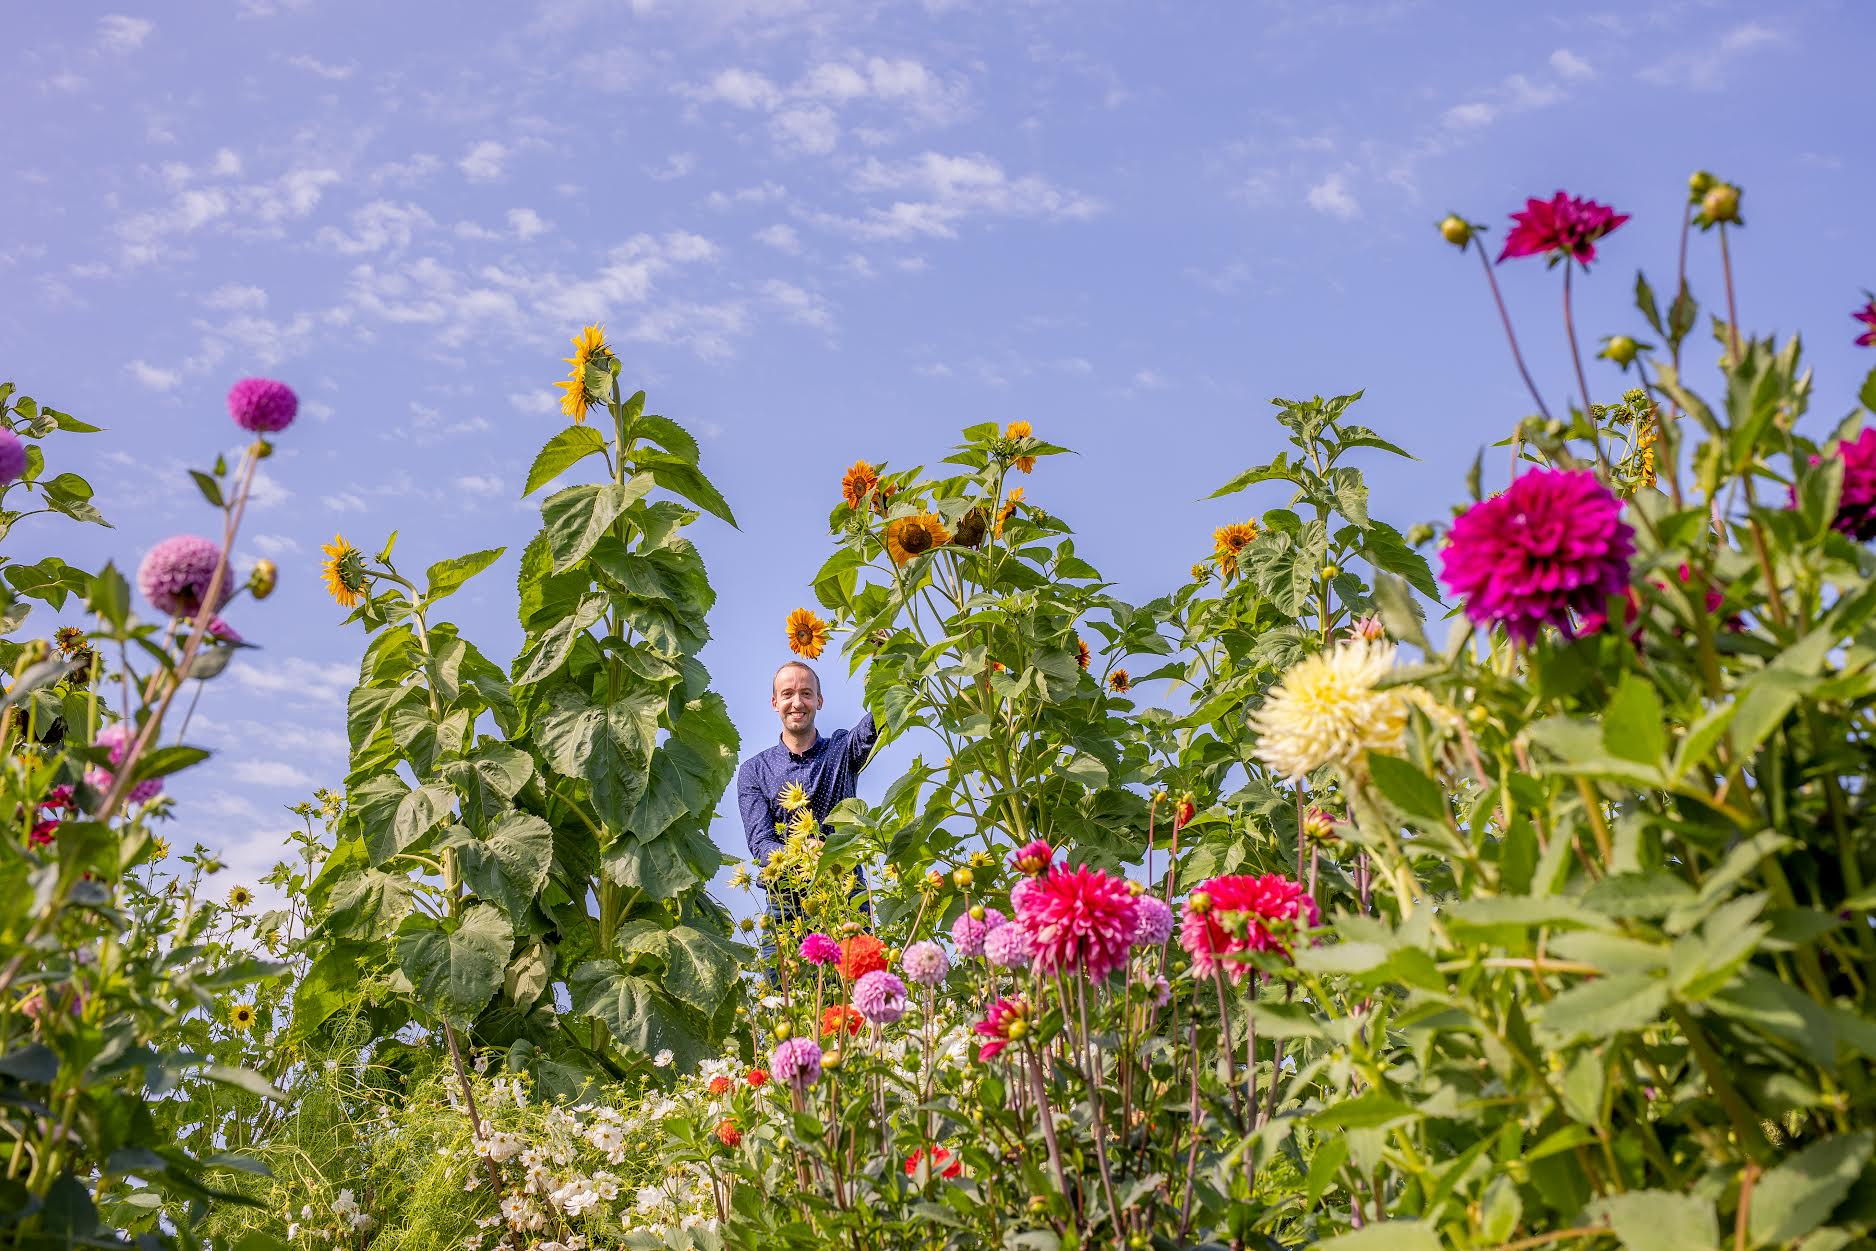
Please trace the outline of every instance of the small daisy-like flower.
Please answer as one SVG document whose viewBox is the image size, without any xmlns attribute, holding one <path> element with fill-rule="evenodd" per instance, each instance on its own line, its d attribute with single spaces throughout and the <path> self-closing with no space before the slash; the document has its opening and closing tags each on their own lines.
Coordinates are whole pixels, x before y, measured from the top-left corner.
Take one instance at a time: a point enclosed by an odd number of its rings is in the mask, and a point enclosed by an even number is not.
<svg viewBox="0 0 1876 1251">
<path fill-rule="evenodd" d="M 350 609 L 356 606 L 366 589 L 368 578 L 361 553 L 347 542 L 342 534 L 335 534 L 333 542 L 321 548 L 327 558 L 322 567 L 327 590 L 338 606 Z"/>
<path fill-rule="evenodd" d="M 788 645 L 791 652 L 811 660 L 820 657 L 827 643 L 829 634 L 828 624 L 808 609 L 798 607 L 787 616 L 786 623 Z"/>
<path fill-rule="evenodd" d="M 811 810 L 805 808 L 793 814 L 787 825 L 788 832 L 792 835 L 803 836 L 810 836 L 818 830 L 818 824 Z"/>
<path fill-rule="evenodd" d="M 170 853 L 171 848 L 168 840 L 160 836 L 152 836 L 150 860 L 154 863 L 166 860 Z"/>
<path fill-rule="evenodd" d="M 1247 521 L 1240 523 L 1233 523 L 1217 528 L 1214 532 L 1214 558 L 1223 581 L 1231 582 L 1237 574 L 1239 555 L 1242 549 L 1257 537 L 1258 531 L 1255 523 Z"/>
<path fill-rule="evenodd" d="M 1030 422 L 1020 420 L 1011 423 L 1006 427 L 1005 437 L 1013 442 L 1031 438 L 1033 433 Z M 1015 457 L 1012 465 L 1022 473 L 1032 473 L 1037 458 L 1029 454 Z"/>
<path fill-rule="evenodd" d="M 1209 567 L 1202 563 L 1195 563 L 1190 566 L 1189 573 L 1193 581 L 1201 583 L 1209 580 L 1211 571 Z"/>
<path fill-rule="evenodd" d="M 235 1029 L 245 1031 L 251 1028 L 256 1018 L 255 1010 L 250 1004 L 241 1003 L 233 1006 L 228 1012 L 228 1022 Z"/>
<path fill-rule="evenodd" d="M 949 543 L 951 536 L 939 518 L 929 512 L 895 519 L 887 524 L 884 539 L 888 553 L 896 565 L 904 565 L 915 557 L 934 550 Z"/>
<path fill-rule="evenodd" d="M 777 802 L 786 812 L 797 812 L 809 806 L 810 799 L 804 787 L 798 782 L 789 782 L 779 793 Z"/>
<path fill-rule="evenodd" d="M 563 390 L 561 401 L 561 412 L 577 424 L 583 424 L 587 411 L 600 401 L 588 392 L 586 378 L 588 364 L 609 360 L 612 354 L 604 339 L 604 326 L 588 325 L 572 338 L 574 355 L 564 359 L 571 366 L 568 380 L 555 384 Z"/>
<path fill-rule="evenodd" d="M 226 897 L 228 906 L 235 909 L 242 909 L 252 902 L 253 897 L 252 893 L 246 886 L 236 885 L 229 890 Z"/>
<path fill-rule="evenodd" d="M 227 396 L 228 409 L 236 424 L 247 431 L 259 434 L 274 433 L 284 429 L 292 423 L 298 411 L 297 395 L 285 384 L 271 379 L 245 378 L 234 384 Z"/>
<path fill-rule="evenodd" d="M 1108 683 L 1109 688 L 1116 693 L 1126 693 L 1131 689 L 1132 683 L 1129 673 L 1125 668 L 1118 668 L 1109 676 Z"/>
<path fill-rule="evenodd" d="M 1255 751 L 1262 763 L 1287 781 L 1298 781 L 1322 765 L 1333 764 L 1345 769 L 1358 769 L 1369 752 L 1398 752 L 1406 727 L 1409 703 L 1397 689 L 1381 690 L 1376 686 L 1394 667 L 1396 647 L 1353 638 L 1327 651 L 1305 658 L 1289 670 L 1267 696 L 1264 705 L 1249 720 L 1260 737 Z"/>
</svg>

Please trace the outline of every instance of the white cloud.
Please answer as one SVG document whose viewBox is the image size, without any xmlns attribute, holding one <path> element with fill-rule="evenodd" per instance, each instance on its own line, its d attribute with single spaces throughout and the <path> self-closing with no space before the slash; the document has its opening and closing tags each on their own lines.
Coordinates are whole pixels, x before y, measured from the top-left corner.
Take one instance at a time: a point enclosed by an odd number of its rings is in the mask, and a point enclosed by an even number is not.
<svg viewBox="0 0 1876 1251">
<path fill-rule="evenodd" d="M 293 765 L 282 761 L 261 761 L 245 760 L 234 763 L 234 775 L 237 781 L 248 785 L 303 788 L 312 786 L 315 781 L 312 777 Z"/>
<path fill-rule="evenodd" d="M 1475 101 L 1449 108 L 1443 116 L 1444 124 L 1449 128 L 1458 130 L 1479 128 L 1488 125 L 1496 115 L 1496 111 L 1491 105 L 1481 101 Z"/>
<path fill-rule="evenodd" d="M 511 228 L 519 240 L 526 241 L 550 230 L 551 226 L 534 209 L 524 207 L 509 210 L 506 216 Z"/>
<path fill-rule="evenodd" d="M 1552 53 L 1549 59 L 1550 66 L 1559 76 L 1567 80 L 1593 77 L 1595 72 L 1590 63 L 1568 49 L 1560 48 Z"/>
<path fill-rule="evenodd" d="M 1311 208 L 1342 221 L 1351 220 L 1361 215 L 1361 208 L 1358 202 L 1347 189 L 1345 175 L 1336 172 L 1309 189 L 1305 199 Z"/>
<path fill-rule="evenodd" d="M 152 21 L 120 15 L 108 15 L 99 20 L 99 43 L 104 50 L 112 53 L 125 54 L 137 50 L 154 30 L 155 26 Z"/>
<path fill-rule="evenodd" d="M 303 550 L 299 542 L 290 536 L 262 533 L 251 536 L 251 542 L 267 557 L 278 557 L 296 554 Z"/>
<path fill-rule="evenodd" d="M 763 74 L 736 68 L 720 71 L 706 87 L 697 93 L 704 99 L 721 101 L 740 108 L 773 108 L 782 96 L 779 90 Z"/>
<path fill-rule="evenodd" d="M 836 148 L 840 135 L 840 127 L 832 111 L 821 104 L 788 109 L 774 116 L 770 124 L 771 134 L 783 152 L 798 152 L 813 155 L 824 155 Z"/>
<path fill-rule="evenodd" d="M 780 310 L 789 320 L 821 329 L 832 329 L 832 317 L 822 297 L 780 279 L 771 279 L 764 283 L 762 288 L 765 298 Z"/>
<path fill-rule="evenodd" d="M 322 504 L 330 511 L 342 513 L 351 512 L 363 513 L 369 509 L 365 500 L 354 492 L 346 491 L 322 497 Z"/>
<path fill-rule="evenodd" d="M 998 162 L 981 154 L 949 156 L 930 151 L 908 161 L 888 165 L 872 157 L 853 175 L 855 189 L 871 193 L 906 193 L 917 198 L 895 200 L 888 208 L 874 209 L 865 221 L 842 223 L 863 236 L 900 239 L 920 236 L 955 237 L 959 222 L 974 216 L 1085 220 L 1100 210 L 1097 202 L 1076 192 L 1060 189 L 1039 176 L 1010 179 Z"/>
<path fill-rule="evenodd" d="M 191 234 L 213 225 L 226 229 L 238 228 L 250 236 L 273 238 L 285 235 L 284 223 L 308 216 L 320 201 L 326 188 L 343 180 L 337 170 L 320 166 L 296 166 L 273 180 L 243 184 L 197 185 L 195 173 L 186 166 L 169 162 L 160 172 L 173 193 L 166 206 L 129 215 L 115 225 L 124 261 L 135 266 L 173 258 L 169 237 Z M 205 172 L 216 177 L 231 177 L 240 170 L 239 157 L 225 148 Z"/>
<path fill-rule="evenodd" d="M 1749 51 L 1788 42 L 1788 35 L 1762 22 L 1748 21 L 1726 31 L 1715 41 L 1703 47 L 1674 53 L 1657 64 L 1643 69 L 1638 76 L 1643 80 L 1657 86 L 1672 87 L 1676 86 L 1705 91 L 1718 90 L 1726 84 L 1728 67 Z"/>
<path fill-rule="evenodd" d="M 507 399 L 512 407 L 525 414 L 549 416 L 559 413 L 559 403 L 551 391 L 545 390 L 509 393 Z"/>
<path fill-rule="evenodd" d="M 1132 382 L 1135 387 L 1141 389 L 1157 389 L 1165 386 L 1166 382 L 1157 372 L 1150 369 L 1143 369 L 1138 371 L 1133 375 Z"/>
<path fill-rule="evenodd" d="M 209 171 L 214 177 L 231 178 L 239 176 L 243 167 L 240 156 L 231 149 L 225 147 L 218 150 Z"/>
<path fill-rule="evenodd" d="M 343 704 L 357 681 L 358 668 L 353 664 L 315 661 L 299 657 L 270 656 L 263 662 L 251 662 L 242 654 L 230 667 L 229 672 L 237 684 L 249 690 L 271 697 L 283 697 L 296 703 L 326 709 Z"/>
<path fill-rule="evenodd" d="M 258 468 L 252 478 L 248 499 L 249 507 L 256 511 L 264 511 L 272 508 L 292 497 L 293 492 L 274 477 L 264 468 Z"/>
<path fill-rule="evenodd" d="M 505 161 L 511 150 L 502 143 L 490 139 L 475 143 L 457 163 L 462 172 L 472 181 L 491 181 L 501 177 Z"/>
<path fill-rule="evenodd" d="M 288 58 L 287 65 L 331 81 L 341 81 L 351 78 L 357 69 L 353 64 L 336 65 L 324 63 L 308 55 L 301 54 Z"/>
<path fill-rule="evenodd" d="M 415 203 L 378 200 L 369 203 L 350 214 L 352 233 L 348 234 L 332 226 L 322 227 L 315 236 L 316 242 L 343 255 L 359 255 L 386 250 L 400 250 L 409 247 L 415 234 L 436 224 L 429 213 Z"/>
<path fill-rule="evenodd" d="M 455 487 L 466 493 L 476 495 L 493 496 L 502 493 L 504 486 L 502 480 L 492 475 L 465 475 L 455 478 Z"/>
<path fill-rule="evenodd" d="M 777 223 L 757 231 L 754 236 L 757 241 L 782 252 L 792 255 L 800 252 L 801 246 L 797 233 L 791 226 L 783 223 Z"/>
<path fill-rule="evenodd" d="M 693 154 L 686 152 L 672 153 L 661 166 L 647 169 L 646 174 L 655 181 L 668 181 L 686 177 L 697 168 L 697 159 Z"/>
<path fill-rule="evenodd" d="M 132 376 L 141 384 L 154 391 L 165 392 L 174 388 L 181 382 L 181 375 L 178 371 L 152 366 L 139 358 L 131 361 L 127 367 Z"/>
<path fill-rule="evenodd" d="M 222 311 L 258 310 L 266 306 L 268 299 L 267 292 L 258 286 L 231 284 L 218 287 L 203 298 L 203 303 L 209 308 Z"/>
<path fill-rule="evenodd" d="M 712 191 L 705 199 L 706 206 L 714 210 L 721 211 L 740 206 L 755 206 L 787 198 L 786 187 L 772 183 L 764 183 L 757 186 L 740 188 L 730 192 Z"/>
</svg>

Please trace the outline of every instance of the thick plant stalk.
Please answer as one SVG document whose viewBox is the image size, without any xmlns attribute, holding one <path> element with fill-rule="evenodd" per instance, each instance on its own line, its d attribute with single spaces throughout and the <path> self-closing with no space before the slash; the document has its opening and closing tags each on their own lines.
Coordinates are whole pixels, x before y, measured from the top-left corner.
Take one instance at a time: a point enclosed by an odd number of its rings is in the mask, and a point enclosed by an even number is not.
<svg viewBox="0 0 1876 1251">
<path fill-rule="evenodd" d="M 1040 1057 L 1033 1043 L 1025 1039 L 1025 1048 L 1029 1061 L 1030 1088 L 1035 1101 L 1051 1167 L 1058 1189 L 1066 1200 L 1070 1194 L 1063 1167 L 1051 1109 L 1043 1077 Z"/>
<path fill-rule="evenodd" d="M 1502 321 L 1515 363 L 1541 415 L 1548 421 L 1551 416 L 1525 363 L 1518 345 L 1513 327 L 1484 247 L 1481 243 L 1477 249 L 1486 278 Z"/>
<path fill-rule="evenodd" d="M 1122 1232 L 1121 1215 L 1116 1199 L 1106 1149 L 1106 1134 L 1102 1104 L 1099 1093 L 1100 1073 L 1096 1067 L 1095 1050 L 1091 1041 L 1086 1001 L 1086 977 L 1076 978 L 1076 997 L 1081 1029 L 1079 1039 L 1082 1055 L 1083 1076 L 1087 1088 L 1091 1126 L 1098 1166 L 1110 1217 L 1117 1234 Z"/>
<path fill-rule="evenodd" d="M 456 1033 L 452 1025 L 445 1021 L 444 1033 L 454 1072 L 459 1084 L 474 1137 L 480 1140 L 488 1136 L 487 1126 L 480 1116 L 471 1084 L 469 1080 Z M 486 1158 L 487 1172 L 494 1196 L 499 1200 L 502 1194 L 502 1188 L 499 1167 L 491 1155 Z"/>
</svg>

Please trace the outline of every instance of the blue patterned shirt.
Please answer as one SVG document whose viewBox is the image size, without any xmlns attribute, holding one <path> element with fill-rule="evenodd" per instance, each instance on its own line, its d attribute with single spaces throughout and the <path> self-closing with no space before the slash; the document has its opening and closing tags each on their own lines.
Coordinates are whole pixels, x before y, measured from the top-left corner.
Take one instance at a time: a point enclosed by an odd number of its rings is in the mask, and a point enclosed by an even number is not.
<svg viewBox="0 0 1876 1251">
<path fill-rule="evenodd" d="M 782 847 L 785 839 L 774 827 L 788 818 L 777 799 L 789 782 L 799 783 L 809 796 L 811 812 L 821 823 L 839 802 L 856 795 L 857 775 L 867 762 L 879 735 L 874 719 L 869 712 L 850 730 L 839 730 L 818 738 L 804 753 L 792 753 L 781 741 L 745 760 L 738 773 L 738 801 L 751 857 L 764 865 L 771 854 Z"/>
</svg>

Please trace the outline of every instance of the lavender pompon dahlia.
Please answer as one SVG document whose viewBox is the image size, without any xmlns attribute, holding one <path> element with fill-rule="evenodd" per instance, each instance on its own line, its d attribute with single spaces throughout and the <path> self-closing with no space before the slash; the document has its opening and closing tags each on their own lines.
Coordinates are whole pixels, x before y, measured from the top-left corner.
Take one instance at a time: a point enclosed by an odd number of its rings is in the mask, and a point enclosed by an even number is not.
<svg viewBox="0 0 1876 1251">
<path fill-rule="evenodd" d="M 801 1091 L 820 1079 L 822 1068 L 822 1048 L 812 1039 L 796 1037 L 785 1040 L 778 1044 L 771 1056 L 770 1072 L 773 1079 Z"/>
<path fill-rule="evenodd" d="M 1034 953 L 1026 928 L 1019 922 L 1011 922 L 992 930 L 987 936 L 984 943 L 984 953 L 990 963 L 1000 968 L 1018 968 L 1026 966 L 1032 960 Z"/>
<path fill-rule="evenodd" d="M 221 549 L 208 539 L 183 534 L 164 540 L 150 550 L 139 565 L 137 579 L 140 590 L 153 606 L 168 616 L 193 616 L 200 610 L 221 557 Z M 232 592 L 231 571 L 223 566 L 213 597 L 212 611 L 218 611 L 228 600 Z"/>
<path fill-rule="evenodd" d="M 118 722 L 99 729 L 92 745 L 109 748 L 109 762 L 114 766 L 121 764 L 128 749 L 129 732 L 124 723 Z M 162 794 L 164 781 L 160 778 L 148 778 L 135 783 L 130 789 L 126 797 L 127 804 L 144 804 Z M 95 766 L 86 772 L 84 781 L 101 796 L 113 785 L 116 776 L 109 770 Z"/>
<path fill-rule="evenodd" d="M 1546 624 L 1572 634 L 1571 614 L 1581 617 L 1604 612 L 1609 597 L 1621 597 L 1628 589 L 1634 532 L 1621 518 L 1622 503 L 1587 470 L 1537 470 L 1519 477 L 1504 493 L 1478 502 L 1453 522 L 1444 550 L 1441 582 L 1463 598 L 1467 617 L 1478 625 L 1502 624 L 1515 642 L 1532 643 Z"/>
<path fill-rule="evenodd" d="M 1855 440 L 1840 442 L 1834 454 L 1843 461 L 1844 471 L 1838 511 L 1832 522 L 1833 528 L 1860 541 L 1876 538 L 1876 427 L 1865 427 Z M 1822 457 L 1812 456 L 1811 464 L 1821 463 Z M 1792 490 L 1793 506 L 1795 501 L 1795 486 Z"/>
<path fill-rule="evenodd" d="M 1149 894 L 1144 894 L 1136 898 L 1137 927 L 1132 945 L 1143 948 L 1161 947 L 1170 936 L 1173 926 L 1172 912 L 1164 900 Z"/>
<path fill-rule="evenodd" d="M 949 971 L 949 961 L 943 950 L 935 943 L 928 940 L 923 940 L 906 947 L 902 957 L 902 965 L 907 975 L 914 983 L 928 987 L 936 986 L 944 981 Z"/>
<path fill-rule="evenodd" d="M 892 973 L 882 970 L 875 970 L 862 976 L 855 984 L 852 996 L 852 1006 L 865 1020 L 876 1025 L 890 1024 L 897 1021 L 903 1016 L 907 1001 L 907 989 L 903 981 Z"/>
<path fill-rule="evenodd" d="M 971 958 L 983 955 L 985 939 L 990 931 L 1007 923 L 1007 918 L 995 909 L 986 909 L 984 918 L 980 920 L 973 918 L 968 911 L 961 913 L 952 926 L 952 939 L 960 954 Z"/>
<path fill-rule="evenodd" d="M 26 463 L 26 450 L 24 444 L 13 431 L 0 426 L 0 485 L 17 479 L 23 474 Z"/>
<path fill-rule="evenodd" d="M 291 424 L 297 415 L 298 401 L 296 394 L 285 384 L 271 379 L 245 378 L 235 383 L 228 393 L 227 402 L 230 414 L 238 426 L 253 433 L 261 434 L 278 432 Z"/>
</svg>

